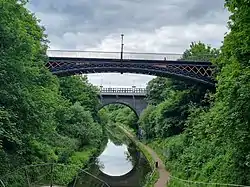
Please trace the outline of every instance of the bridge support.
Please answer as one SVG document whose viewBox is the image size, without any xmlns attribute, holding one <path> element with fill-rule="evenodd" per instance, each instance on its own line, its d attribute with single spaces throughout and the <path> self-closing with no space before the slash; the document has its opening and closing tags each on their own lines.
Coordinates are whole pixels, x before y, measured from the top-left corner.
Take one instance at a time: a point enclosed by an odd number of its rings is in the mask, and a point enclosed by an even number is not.
<svg viewBox="0 0 250 187">
<path fill-rule="evenodd" d="M 142 112 L 147 106 L 148 105 L 145 98 L 146 96 L 146 90 L 144 89 L 134 89 L 126 88 L 128 89 L 120 88 L 104 88 L 106 89 L 102 89 L 100 96 L 102 107 L 103 107 L 110 104 L 122 104 L 127 106 L 133 110 L 137 116 L 138 117 L 140 116 Z"/>
</svg>

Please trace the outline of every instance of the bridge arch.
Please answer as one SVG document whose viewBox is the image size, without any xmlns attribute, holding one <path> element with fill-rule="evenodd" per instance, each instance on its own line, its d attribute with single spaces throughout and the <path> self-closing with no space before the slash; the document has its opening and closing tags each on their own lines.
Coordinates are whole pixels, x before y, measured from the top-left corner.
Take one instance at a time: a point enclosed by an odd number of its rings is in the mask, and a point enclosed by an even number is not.
<svg viewBox="0 0 250 187">
<path fill-rule="evenodd" d="M 126 106 L 130 108 L 136 115 L 139 119 L 139 117 L 142 112 L 147 106 L 148 105 L 146 99 L 146 89 L 144 88 L 102 88 L 100 91 L 100 95 L 101 107 L 99 108 L 103 108 L 105 106 L 112 104 L 121 104 Z"/>
<path fill-rule="evenodd" d="M 116 101 L 108 103 L 101 104 L 101 106 L 97 109 L 100 110 L 105 107 L 109 105 L 115 104 L 119 104 L 125 106 L 129 108 L 133 111 L 137 118 L 138 120 L 140 115 L 140 113 L 139 115 L 135 108 L 132 108 L 134 107 L 130 104 L 125 102 L 119 101 Z"/>
</svg>

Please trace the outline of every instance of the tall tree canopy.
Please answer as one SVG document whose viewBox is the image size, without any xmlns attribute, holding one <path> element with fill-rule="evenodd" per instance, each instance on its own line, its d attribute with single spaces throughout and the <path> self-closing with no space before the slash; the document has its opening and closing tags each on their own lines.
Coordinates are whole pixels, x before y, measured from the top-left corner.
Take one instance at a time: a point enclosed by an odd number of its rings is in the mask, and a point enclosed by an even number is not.
<svg viewBox="0 0 250 187">
<path fill-rule="evenodd" d="M 200 105 L 206 104 L 203 101 L 204 97 L 207 92 L 206 86 L 202 86 L 197 83 L 188 81 L 183 81 L 167 78 L 169 79 L 158 77 L 149 82 L 147 88 L 147 99 L 149 104 L 156 106 L 154 110 L 150 107 L 144 112 L 148 115 L 143 114 L 140 120 L 141 124 L 145 131 L 147 137 L 166 137 L 181 133 L 184 129 L 184 124 L 188 117 L 189 111 L 189 105 L 192 103 Z M 190 49 L 188 49 L 183 53 L 182 60 L 191 59 L 198 56 L 204 56 L 208 59 L 204 59 L 205 61 L 209 61 L 213 58 L 216 58 L 219 53 L 217 49 L 212 48 L 200 42 L 196 43 L 194 42 L 190 45 Z"/>
</svg>

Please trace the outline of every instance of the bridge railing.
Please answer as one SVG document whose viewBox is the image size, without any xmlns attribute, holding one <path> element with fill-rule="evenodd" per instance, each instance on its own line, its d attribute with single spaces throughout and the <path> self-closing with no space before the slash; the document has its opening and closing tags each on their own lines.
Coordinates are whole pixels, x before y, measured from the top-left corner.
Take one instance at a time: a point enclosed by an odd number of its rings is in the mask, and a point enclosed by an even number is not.
<svg viewBox="0 0 250 187">
<path fill-rule="evenodd" d="M 169 184 L 171 184 L 173 186 L 180 187 L 184 186 L 195 187 L 250 187 L 250 186 L 235 184 L 219 183 L 212 183 L 206 182 L 194 181 L 186 180 L 170 175 L 169 178 L 170 179 L 168 183 Z"/>
<path fill-rule="evenodd" d="M 61 57 L 82 58 L 89 58 L 116 59 L 121 59 L 121 52 L 115 52 L 95 51 L 83 51 L 63 50 L 48 50 L 46 54 L 50 57 Z M 148 60 L 166 60 L 177 61 L 181 61 L 182 57 L 182 54 L 174 53 L 145 53 L 127 52 L 123 52 L 123 59 Z M 185 59 L 185 61 L 208 61 L 209 57 L 213 57 L 211 55 L 207 55 L 203 54 L 205 55 L 193 56 L 191 57 L 193 58 Z"/>
<path fill-rule="evenodd" d="M 146 88 L 101 88 L 100 91 L 102 93 L 132 93 L 130 94 L 134 93 L 137 93 L 146 94 Z"/>
</svg>

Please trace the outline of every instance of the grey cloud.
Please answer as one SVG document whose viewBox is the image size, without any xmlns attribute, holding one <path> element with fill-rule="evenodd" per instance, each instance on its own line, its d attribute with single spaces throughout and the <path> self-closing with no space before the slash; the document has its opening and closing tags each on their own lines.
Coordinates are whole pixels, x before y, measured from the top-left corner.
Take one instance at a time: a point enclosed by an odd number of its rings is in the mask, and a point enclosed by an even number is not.
<svg viewBox="0 0 250 187">
<path fill-rule="evenodd" d="M 225 16 L 228 16 L 226 9 L 224 7 L 224 1 L 218 0 L 196 0 L 186 13 L 186 15 L 189 19 L 190 21 L 194 21 L 197 23 L 211 23 L 224 24 L 225 22 Z"/>
<path fill-rule="evenodd" d="M 216 0 L 208 0 L 210 1 L 204 0 L 197 0 L 193 1 L 190 1 L 194 3 L 192 5 L 189 9 L 187 14 L 189 17 L 193 17 L 195 18 L 199 17 L 203 17 L 203 16 L 212 12 L 215 12 L 223 10 L 224 5 L 224 1 Z"/>
<path fill-rule="evenodd" d="M 172 0 L 168 1 L 162 0 L 155 1 L 149 0 L 140 1 L 116 0 L 74 0 L 70 1 L 64 0 L 32 0 L 31 5 L 35 12 L 41 12 L 46 15 L 51 16 L 57 14 L 68 19 L 64 21 L 63 28 L 63 32 L 76 32 L 80 30 L 83 30 L 88 33 L 95 32 L 105 33 L 110 31 L 114 32 L 120 29 L 128 29 L 135 28 L 141 30 L 152 30 L 152 29 L 168 25 L 176 25 L 187 24 L 191 22 L 196 22 L 200 21 L 204 18 L 211 22 L 214 22 L 213 16 L 207 16 L 207 14 L 213 14 L 223 9 L 223 0 L 209 0 L 211 1 L 203 0 Z M 46 25 L 51 33 L 56 33 L 58 30 L 51 23 Z M 62 30 L 58 32 L 62 34 Z"/>
</svg>

